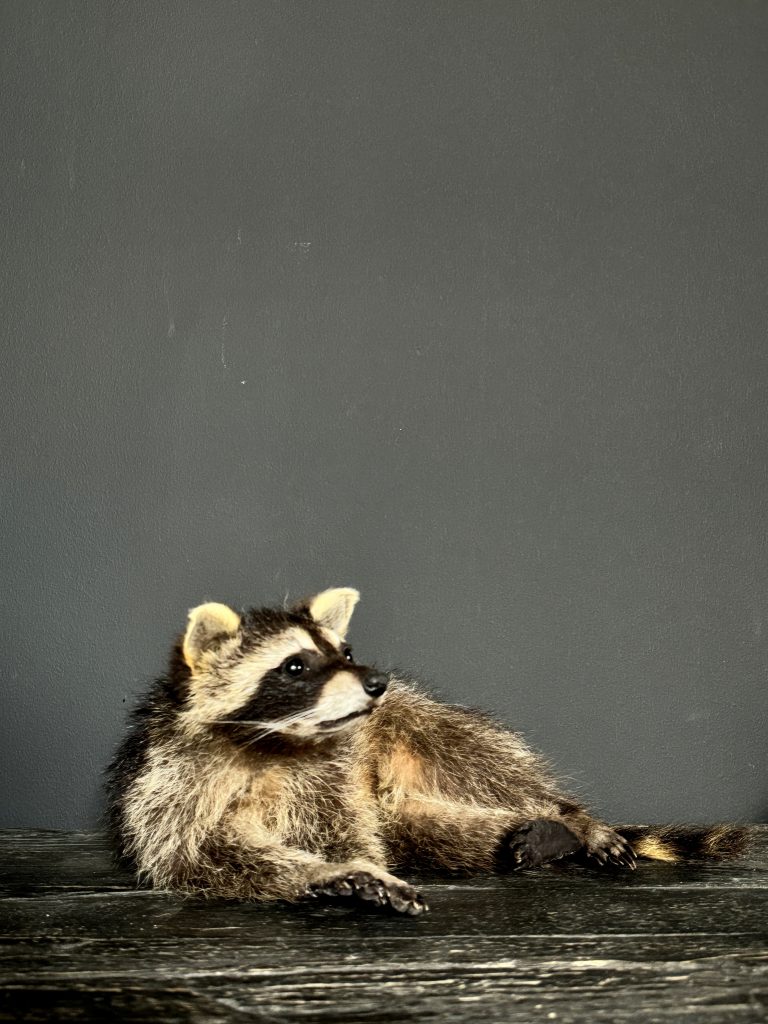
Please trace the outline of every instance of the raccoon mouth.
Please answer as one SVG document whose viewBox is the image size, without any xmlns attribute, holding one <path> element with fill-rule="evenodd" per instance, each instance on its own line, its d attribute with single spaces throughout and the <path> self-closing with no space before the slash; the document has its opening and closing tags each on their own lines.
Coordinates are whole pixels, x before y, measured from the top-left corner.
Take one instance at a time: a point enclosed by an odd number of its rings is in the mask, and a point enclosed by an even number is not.
<svg viewBox="0 0 768 1024">
<path fill-rule="evenodd" d="M 334 730 L 343 726 L 357 718 L 371 714 L 375 707 L 371 706 L 351 713 L 347 715 L 337 719 L 318 722 L 318 728 L 325 730 Z"/>
</svg>

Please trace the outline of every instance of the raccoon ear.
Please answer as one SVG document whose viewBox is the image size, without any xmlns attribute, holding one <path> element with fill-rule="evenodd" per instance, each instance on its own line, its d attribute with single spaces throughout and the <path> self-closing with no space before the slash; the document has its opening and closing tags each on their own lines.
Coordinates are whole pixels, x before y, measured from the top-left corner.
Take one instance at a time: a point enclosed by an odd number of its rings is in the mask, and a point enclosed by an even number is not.
<svg viewBox="0 0 768 1024">
<path fill-rule="evenodd" d="M 329 628 L 338 634 L 341 639 L 345 637 L 353 611 L 360 597 L 359 591 L 351 588 L 335 588 L 323 591 L 308 601 L 308 607 L 310 615 L 319 625 Z"/>
<path fill-rule="evenodd" d="M 223 640 L 236 635 L 240 625 L 240 617 L 228 606 L 218 603 L 206 603 L 190 610 L 187 627 L 183 642 L 183 655 L 186 663 L 193 671 L 199 664 L 204 654 Z"/>
</svg>

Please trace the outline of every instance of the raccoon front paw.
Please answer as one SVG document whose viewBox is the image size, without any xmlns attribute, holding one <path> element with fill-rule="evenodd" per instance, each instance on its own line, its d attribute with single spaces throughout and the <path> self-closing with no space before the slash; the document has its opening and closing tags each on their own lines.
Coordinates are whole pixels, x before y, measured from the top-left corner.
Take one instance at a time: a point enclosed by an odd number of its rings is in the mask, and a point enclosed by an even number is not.
<svg viewBox="0 0 768 1024">
<path fill-rule="evenodd" d="M 549 862 L 561 859 L 578 851 L 583 845 L 582 840 L 561 822 L 548 819 L 537 819 L 525 823 L 508 833 L 502 841 L 499 856 L 500 867 L 505 870 L 518 870 L 535 868 Z"/>
<path fill-rule="evenodd" d="M 426 902 L 419 892 L 410 886 L 398 880 L 383 880 L 366 871 L 359 871 L 341 875 L 311 886 L 308 891 L 310 895 L 334 898 L 345 898 L 352 897 L 379 907 L 384 907 L 413 916 L 422 914 L 428 910 Z"/>
<path fill-rule="evenodd" d="M 612 830 L 605 829 L 599 836 L 587 842 L 584 849 L 584 853 L 588 861 L 595 861 L 601 866 L 611 866 L 633 870 L 636 866 L 637 854 L 629 842 L 623 837 Z"/>
</svg>

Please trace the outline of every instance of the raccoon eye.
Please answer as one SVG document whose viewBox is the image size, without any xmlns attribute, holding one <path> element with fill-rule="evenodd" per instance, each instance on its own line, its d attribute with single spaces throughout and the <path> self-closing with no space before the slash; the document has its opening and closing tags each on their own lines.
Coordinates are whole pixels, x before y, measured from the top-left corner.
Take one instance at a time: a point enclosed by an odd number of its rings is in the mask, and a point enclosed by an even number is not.
<svg viewBox="0 0 768 1024">
<path fill-rule="evenodd" d="M 283 670 L 288 674 L 295 677 L 299 676 L 305 670 L 305 662 L 300 658 L 295 656 L 286 660 L 283 665 Z"/>
<path fill-rule="evenodd" d="M 354 662 L 353 653 L 351 647 L 346 646 L 342 649 L 342 653 L 345 659 L 350 662 Z"/>
</svg>

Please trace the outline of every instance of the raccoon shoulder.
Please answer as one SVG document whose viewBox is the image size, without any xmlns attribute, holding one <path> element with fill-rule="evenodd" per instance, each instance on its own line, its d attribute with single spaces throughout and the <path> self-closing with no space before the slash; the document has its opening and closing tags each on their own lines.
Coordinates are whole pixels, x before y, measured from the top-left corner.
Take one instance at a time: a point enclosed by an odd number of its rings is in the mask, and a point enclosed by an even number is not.
<svg viewBox="0 0 768 1024">
<path fill-rule="evenodd" d="M 371 742 L 387 742 L 401 737 L 428 751 L 433 750 L 436 742 L 441 741 L 448 743 L 459 741 L 462 747 L 472 743 L 480 745 L 491 735 L 496 739 L 501 736 L 513 741 L 514 748 L 528 749 L 522 737 L 499 723 L 490 713 L 474 707 L 444 702 L 431 694 L 423 684 L 411 677 L 393 674 L 384 700 L 364 728 Z"/>
<path fill-rule="evenodd" d="M 380 706 L 363 727 L 364 753 L 368 776 L 375 780 L 378 793 L 403 789 L 435 792 L 451 798 L 501 801 L 510 786 L 537 787 L 549 780 L 549 767 L 528 745 L 522 736 L 501 726 L 491 715 L 477 709 L 440 702 L 425 692 L 411 679 L 394 679 Z"/>
</svg>

